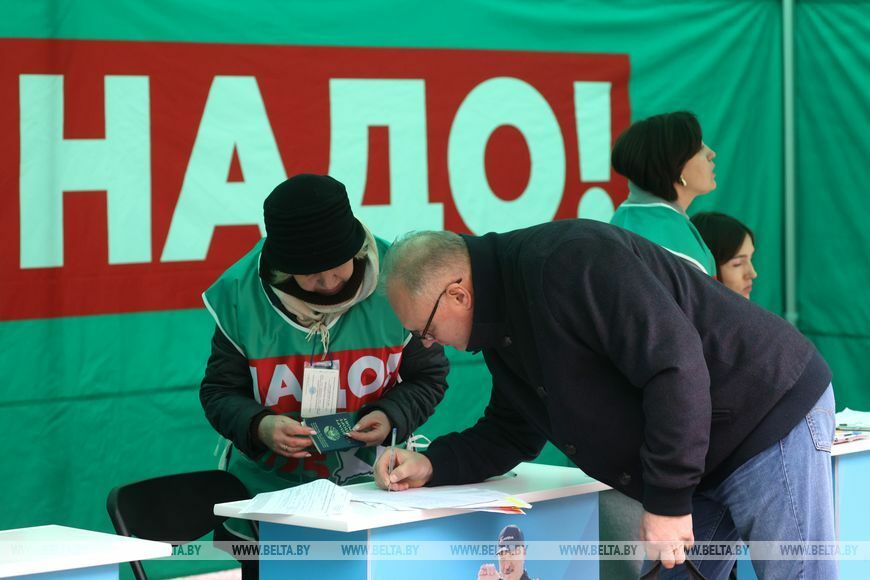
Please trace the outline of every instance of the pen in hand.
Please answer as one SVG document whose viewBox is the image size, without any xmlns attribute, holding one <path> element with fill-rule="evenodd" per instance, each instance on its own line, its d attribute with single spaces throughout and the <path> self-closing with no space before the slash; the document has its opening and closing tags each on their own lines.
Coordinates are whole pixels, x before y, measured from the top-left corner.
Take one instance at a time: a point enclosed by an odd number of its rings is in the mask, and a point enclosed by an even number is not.
<svg viewBox="0 0 870 580">
<path fill-rule="evenodd" d="M 390 455 L 388 465 L 388 472 L 387 476 L 388 482 L 388 491 L 391 491 L 392 482 L 390 480 L 391 475 L 395 465 L 395 448 L 396 442 L 397 428 L 393 426 L 392 431 L 391 438 Z"/>
</svg>

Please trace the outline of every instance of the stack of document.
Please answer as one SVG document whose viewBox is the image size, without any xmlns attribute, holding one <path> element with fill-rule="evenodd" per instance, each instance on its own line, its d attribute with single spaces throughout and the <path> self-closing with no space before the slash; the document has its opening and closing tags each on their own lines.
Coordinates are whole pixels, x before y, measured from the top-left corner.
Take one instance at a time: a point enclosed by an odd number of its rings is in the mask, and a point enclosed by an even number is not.
<svg viewBox="0 0 870 580">
<path fill-rule="evenodd" d="M 239 514 L 294 515 L 340 515 L 347 511 L 351 500 L 350 493 L 328 480 L 317 480 L 306 484 L 273 492 L 257 494 Z"/>
<path fill-rule="evenodd" d="M 844 410 L 836 414 L 836 423 L 837 429 L 848 431 L 870 431 L 870 412 L 861 412 L 845 408 Z"/>
<path fill-rule="evenodd" d="M 835 436 L 833 442 L 836 445 L 862 440 L 868 438 L 868 433 L 861 431 L 845 431 L 838 429 L 835 432 Z"/>
<path fill-rule="evenodd" d="M 350 492 L 328 480 L 318 480 L 306 484 L 273 492 L 258 494 L 245 505 L 239 514 L 336 516 L 344 514 L 352 501 L 392 510 L 417 510 L 449 508 L 519 514 L 532 506 L 524 501 L 494 490 L 462 486 L 447 486 L 431 488 L 420 488 L 397 492 L 386 491 L 376 487 L 374 483 L 352 487 Z"/>
<path fill-rule="evenodd" d="M 533 507 L 527 502 L 494 490 L 461 486 L 449 486 L 411 489 L 399 492 L 389 492 L 373 487 L 356 486 L 352 490 L 351 501 L 364 503 L 369 505 L 397 510 L 443 509 L 448 508 L 515 513 L 525 513 L 521 510 Z"/>
</svg>

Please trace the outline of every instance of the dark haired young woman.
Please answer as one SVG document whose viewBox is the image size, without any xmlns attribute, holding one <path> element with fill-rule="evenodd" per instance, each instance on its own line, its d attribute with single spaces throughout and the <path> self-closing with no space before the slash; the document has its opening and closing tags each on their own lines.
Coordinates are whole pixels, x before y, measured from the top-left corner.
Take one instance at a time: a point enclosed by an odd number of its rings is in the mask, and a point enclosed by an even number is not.
<svg viewBox="0 0 870 580">
<path fill-rule="evenodd" d="M 714 167 L 715 152 L 703 143 L 701 129 L 696 117 L 690 112 L 675 112 L 655 116 L 636 122 L 623 132 L 617 140 L 612 151 L 612 165 L 615 171 L 629 179 L 629 197 L 619 207 L 610 222 L 638 234 L 658 244 L 711 276 L 715 274 L 715 261 L 701 236 L 689 219 L 686 210 L 696 197 L 712 191 L 716 186 Z"/>
<path fill-rule="evenodd" d="M 758 276 L 751 262 L 755 250 L 753 233 L 746 225 L 734 218 L 718 212 L 702 212 L 690 218 L 712 253 L 716 263 L 717 278 L 727 287 L 749 299 L 752 290 L 753 281 Z"/>
</svg>

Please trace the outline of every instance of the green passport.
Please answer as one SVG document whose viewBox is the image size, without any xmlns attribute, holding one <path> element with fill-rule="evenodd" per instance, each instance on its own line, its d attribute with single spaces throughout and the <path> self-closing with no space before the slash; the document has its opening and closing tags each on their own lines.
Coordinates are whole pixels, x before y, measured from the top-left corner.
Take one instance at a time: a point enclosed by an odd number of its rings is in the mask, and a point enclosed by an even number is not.
<svg viewBox="0 0 870 580">
<path fill-rule="evenodd" d="M 363 446 L 363 442 L 352 439 L 346 436 L 356 423 L 356 414 L 352 412 L 343 412 L 305 419 L 305 425 L 315 430 L 317 434 L 310 436 L 318 453 L 333 452 Z"/>
</svg>

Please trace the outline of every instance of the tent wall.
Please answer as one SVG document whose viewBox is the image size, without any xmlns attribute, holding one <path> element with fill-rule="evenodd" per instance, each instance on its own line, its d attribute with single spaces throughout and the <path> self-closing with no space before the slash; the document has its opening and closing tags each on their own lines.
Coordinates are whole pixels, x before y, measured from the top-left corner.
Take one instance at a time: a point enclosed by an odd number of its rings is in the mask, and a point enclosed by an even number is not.
<svg viewBox="0 0 870 580">
<path fill-rule="evenodd" d="M 756 232 L 758 278 L 752 300 L 783 314 L 783 215 L 782 10 L 779 2 L 764 0 L 585 2 L 488 1 L 279 3 L 263 0 L 243 2 L 3 2 L 0 23 L 0 238 L 0 348 L 0 440 L 4 441 L 0 491 L 9 501 L 0 514 L 0 529 L 51 523 L 108 531 L 104 500 L 111 486 L 146 477 L 214 466 L 217 437 L 203 416 L 197 394 L 214 324 L 199 302 L 199 292 L 258 238 L 257 223 L 218 227 L 203 260 L 166 261 L 169 232 L 184 185 L 207 191 L 208 181 L 191 169 L 197 149 L 215 77 L 255 78 L 285 173 L 329 170 L 335 111 L 330 100 L 331 79 L 423 80 L 425 100 L 425 165 L 391 166 L 390 140 L 399 138 L 376 123 L 363 133 L 367 187 L 361 206 L 396 203 L 400 185 L 422 177 L 435 213 L 411 211 L 380 223 L 407 230 L 437 226 L 483 234 L 474 225 L 490 223 L 459 207 L 448 149 L 459 106 L 481 82 L 508 77 L 532 88 L 552 111 L 565 168 L 535 159 L 524 142 L 547 138 L 522 127 L 494 132 L 486 153 L 456 149 L 484 167 L 495 196 L 514 227 L 561 218 L 607 217 L 608 202 L 583 206 L 584 195 L 595 189 L 616 205 L 626 196 L 625 181 L 600 166 L 614 137 L 633 120 L 664 111 L 688 109 L 699 115 L 706 142 L 717 152 L 718 189 L 694 203 L 691 212 L 714 209 L 739 217 Z M 870 370 L 870 319 L 867 211 L 860 194 L 867 156 L 868 68 L 866 3 L 816 1 L 796 5 L 798 322 L 834 366 L 839 406 L 870 408 L 863 380 Z M 31 141 L 41 123 L 62 123 L 64 140 L 106 140 L 105 102 L 116 97 L 105 80 L 109 76 L 146 78 L 146 100 L 130 106 L 132 116 L 147 114 L 150 150 L 129 152 L 149 160 L 150 254 L 136 263 L 113 262 L 106 187 L 88 181 L 96 172 L 142 192 L 142 181 L 123 180 L 111 168 L 61 167 L 63 160 L 40 159 Z M 449 396 L 421 432 L 431 436 L 473 424 L 486 403 L 491 384 L 479 357 L 452 352 Z M 268 171 L 252 171 L 269 156 L 268 146 L 248 146 L 239 135 L 235 154 L 206 167 L 224 183 L 277 182 Z M 603 116 L 578 117 L 577 83 L 609 83 Z M 54 179 L 71 185 L 55 215 L 28 197 Z M 44 76 L 63 77 L 63 121 L 36 106 L 50 88 Z M 532 176 L 546 178 L 555 209 L 535 207 L 537 191 L 521 195 Z M 238 206 L 254 213 L 268 191 L 262 186 Z M 62 265 L 37 240 L 55 241 L 61 235 Z M 526 223 L 509 202 L 511 197 L 531 204 Z M 540 461 L 567 463 L 559 451 L 548 447 Z M 131 99 L 143 85 L 120 85 L 122 98 Z M 521 114 L 507 102 L 504 118 Z M 598 148 L 582 148 L 583 137 Z"/>
</svg>

